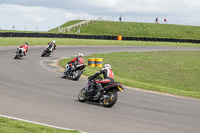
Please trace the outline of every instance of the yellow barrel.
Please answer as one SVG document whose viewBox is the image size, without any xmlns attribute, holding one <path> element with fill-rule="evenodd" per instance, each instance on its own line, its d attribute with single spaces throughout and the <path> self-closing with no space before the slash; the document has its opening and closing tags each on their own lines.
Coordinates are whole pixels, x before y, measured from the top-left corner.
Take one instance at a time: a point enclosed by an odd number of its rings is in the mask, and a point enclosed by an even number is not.
<svg viewBox="0 0 200 133">
<path fill-rule="evenodd" d="M 88 58 L 88 66 L 93 67 L 95 67 L 95 58 Z"/>
<path fill-rule="evenodd" d="M 118 36 L 118 40 L 121 41 L 122 40 L 122 36 Z"/>
<path fill-rule="evenodd" d="M 102 63 L 103 59 L 101 58 L 95 58 L 95 66 L 98 67 L 102 67 Z"/>
</svg>

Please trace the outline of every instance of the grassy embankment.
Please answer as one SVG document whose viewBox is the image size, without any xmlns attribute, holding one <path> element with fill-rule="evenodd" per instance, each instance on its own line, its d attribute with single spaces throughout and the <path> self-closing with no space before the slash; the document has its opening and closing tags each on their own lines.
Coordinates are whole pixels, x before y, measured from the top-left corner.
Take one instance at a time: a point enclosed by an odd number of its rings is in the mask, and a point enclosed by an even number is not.
<svg viewBox="0 0 200 133">
<path fill-rule="evenodd" d="M 160 38 L 167 38 L 186 39 L 195 39 L 199 40 L 200 38 L 200 27 L 198 26 L 188 26 L 182 25 L 162 24 L 146 23 L 126 22 L 122 22 L 102 21 L 96 21 L 96 22 L 87 26 L 85 26 L 81 27 L 81 34 L 90 35 L 105 35 L 116 36 L 120 35 L 126 37 L 141 37 Z M 69 26 L 77 23 L 82 21 L 84 20 L 74 20 L 66 23 L 62 25 L 59 26 L 62 27 L 60 28 Z M 47 32 L 43 32 L 46 33 L 58 33 L 57 27 Z M 23 31 L 16 31 L 10 30 L 8 31 L 0 30 L 0 32 L 25 32 Z M 75 34 L 78 29 L 76 29 L 74 30 L 67 34 Z M 35 31 L 25 31 L 28 32 L 32 33 Z"/>
<path fill-rule="evenodd" d="M 102 21 L 98 21 L 90 25 L 81 27 L 81 34 L 94 35 L 105 35 L 116 36 L 121 35 L 125 37 L 139 37 L 166 38 L 189 39 L 195 39 L 200 40 L 200 27 L 196 26 L 173 25 L 167 24 L 142 23 L 128 22 L 122 22 Z M 103 45 L 132 46 L 167 46 L 185 46 L 194 47 L 199 46 L 199 44 L 183 43 L 179 43 L 169 42 L 171 43 L 163 42 L 151 42 L 129 41 L 122 41 L 120 42 L 112 40 L 111 41 L 103 40 L 87 40 L 77 39 L 55 38 L 24 38 L 20 37 L 22 38 L 0 38 L 0 46 L 5 46 L 10 45 L 14 46 L 16 45 L 20 45 L 25 42 L 29 42 L 31 46 L 32 45 L 46 45 L 48 41 L 49 42 L 53 40 L 53 39 L 56 40 L 58 45 Z M 66 27 L 82 21 L 84 20 L 74 20 L 66 23 L 60 26 L 61 27 Z M 57 27 L 49 31 L 49 33 L 58 33 Z M 68 34 L 74 34 L 78 30 L 76 29 L 72 31 Z M 14 31 L 17 32 L 24 32 L 22 31 Z M 3 31 L 6 32 L 8 31 Z"/>
<path fill-rule="evenodd" d="M 101 35 L 107 35 L 116 36 L 121 35 L 125 37 L 143 37 L 162 38 L 167 38 L 186 39 L 200 39 L 200 27 L 198 26 L 186 26 L 182 25 L 162 24 L 146 23 L 126 22 L 121 22 L 103 21 L 99 21 L 87 26 L 81 27 L 81 34 Z M 78 30 L 75 30 L 70 33 L 74 33 Z"/>
<path fill-rule="evenodd" d="M 18 121 L 5 118 L 0 117 L 0 133 L 80 133 L 80 132 L 73 130 L 61 130 L 49 127 L 43 126 L 36 124 L 29 123 L 27 122 Z"/>
<path fill-rule="evenodd" d="M 160 52 L 124 52 L 120 53 L 100 54 L 96 54 L 84 57 L 87 65 L 88 58 L 103 58 L 103 63 L 110 63 L 115 74 L 115 80 L 122 83 L 127 86 L 156 91 L 164 92 L 182 96 L 200 98 L 200 67 L 199 69 L 200 63 L 200 51 L 164 51 Z M 86 67 L 86 72 L 85 70 L 84 75 L 91 76 L 102 68 L 96 68 Z M 60 62 L 61 66 L 65 67 L 65 63 L 70 61 L 70 59 L 65 59 Z"/>
</svg>

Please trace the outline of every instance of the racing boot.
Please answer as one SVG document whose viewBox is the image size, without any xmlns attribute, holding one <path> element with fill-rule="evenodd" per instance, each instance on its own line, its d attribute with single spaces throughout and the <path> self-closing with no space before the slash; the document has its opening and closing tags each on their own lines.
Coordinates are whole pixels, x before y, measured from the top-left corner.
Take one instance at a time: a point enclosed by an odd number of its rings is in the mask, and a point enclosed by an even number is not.
<svg viewBox="0 0 200 133">
<path fill-rule="evenodd" d="M 96 92 L 98 93 L 94 96 L 93 96 L 95 99 L 99 98 L 100 95 L 102 90 L 103 90 L 103 88 L 100 82 L 99 84 L 98 82 L 97 86 L 98 90 Z"/>
</svg>

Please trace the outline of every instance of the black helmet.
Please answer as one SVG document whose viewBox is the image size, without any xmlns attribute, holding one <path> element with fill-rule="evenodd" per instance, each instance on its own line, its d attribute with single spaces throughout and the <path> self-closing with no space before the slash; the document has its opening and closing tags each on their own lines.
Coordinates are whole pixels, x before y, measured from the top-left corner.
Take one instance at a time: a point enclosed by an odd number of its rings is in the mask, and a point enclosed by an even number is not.
<svg viewBox="0 0 200 133">
<path fill-rule="evenodd" d="M 27 41 L 25 44 L 28 45 Z"/>
</svg>

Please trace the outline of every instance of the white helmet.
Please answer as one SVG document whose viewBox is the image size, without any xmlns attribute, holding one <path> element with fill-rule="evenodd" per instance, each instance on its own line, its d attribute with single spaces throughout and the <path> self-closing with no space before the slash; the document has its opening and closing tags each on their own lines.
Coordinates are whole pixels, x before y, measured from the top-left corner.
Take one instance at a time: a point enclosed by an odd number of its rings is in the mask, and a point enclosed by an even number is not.
<svg viewBox="0 0 200 133">
<path fill-rule="evenodd" d="M 83 54 L 80 53 L 77 55 L 83 57 Z"/>
<path fill-rule="evenodd" d="M 111 69 L 111 65 L 110 64 L 106 64 L 105 63 L 104 68 L 109 69 Z"/>
<path fill-rule="evenodd" d="M 54 40 L 51 42 L 56 43 L 56 41 Z"/>
</svg>

